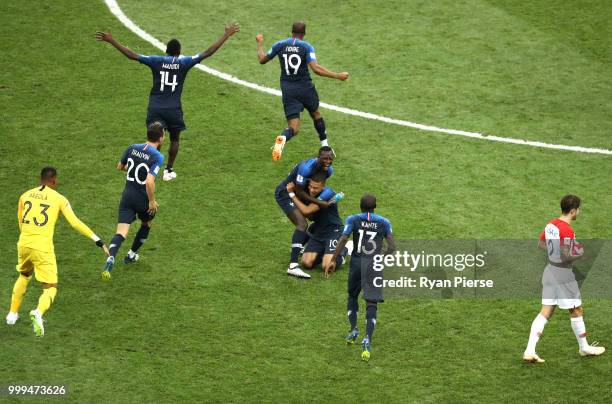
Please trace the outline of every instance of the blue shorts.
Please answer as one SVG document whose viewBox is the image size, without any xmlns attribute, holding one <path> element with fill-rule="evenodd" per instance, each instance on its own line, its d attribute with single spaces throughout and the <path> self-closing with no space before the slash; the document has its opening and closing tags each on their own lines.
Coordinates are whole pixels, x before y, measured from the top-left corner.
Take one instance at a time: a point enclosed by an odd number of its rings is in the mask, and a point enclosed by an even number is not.
<svg viewBox="0 0 612 404">
<path fill-rule="evenodd" d="M 164 128 L 170 131 L 183 131 L 187 129 L 184 122 L 182 108 L 158 108 L 154 107 L 152 108 L 148 108 L 147 113 L 146 123 L 147 127 L 152 123 L 157 121 L 161 122 L 164 126 Z"/>
<path fill-rule="evenodd" d="M 153 220 L 155 214 L 148 214 L 149 204 L 148 197 L 132 190 L 126 189 L 122 195 L 118 210 L 118 223 L 124 223 L 131 224 L 137 217 L 142 221 L 147 222 Z"/>
<path fill-rule="evenodd" d="M 319 107 L 319 99 L 318 94 L 314 85 L 310 80 L 309 82 L 294 84 L 281 83 L 282 99 L 285 115 L 287 120 L 299 118 L 301 112 L 306 108 L 311 113 L 315 112 Z"/>
<path fill-rule="evenodd" d="M 371 258 L 364 258 L 352 256 L 351 258 L 350 267 L 348 278 L 348 286 L 347 290 L 349 295 L 357 297 L 363 289 L 363 297 L 366 301 L 377 302 L 383 302 L 383 287 L 375 285 L 382 285 L 383 271 L 374 271 Z M 380 276 L 380 279 L 376 280 L 374 279 Z"/>
<path fill-rule="evenodd" d="M 329 254 L 333 254 L 336 250 L 338 240 L 341 235 L 341 231 L 335 234 L 325 238 L 311 237 L 305 247 L 304 253 L 314 253 L 326 255 Z"/>
<path fill-rule="evenodd" d="M 275 189 L 275 199 L 277 203 L 286 215 L 288 215 L 295 210 L 298 209 L 292 201 L 286 189 L 286 184 L 282 183 Z"/>
</svg>

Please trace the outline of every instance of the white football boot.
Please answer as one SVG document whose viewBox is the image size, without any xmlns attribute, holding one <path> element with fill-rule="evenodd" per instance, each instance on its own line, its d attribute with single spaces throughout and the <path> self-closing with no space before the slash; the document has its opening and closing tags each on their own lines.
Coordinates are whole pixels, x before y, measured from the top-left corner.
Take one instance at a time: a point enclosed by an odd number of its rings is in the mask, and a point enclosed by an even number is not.
<svg viewBox="0 0 612 404">
<path fill-rule="evenodd" d="M 177 176 L 176 172 L 174 170 L 172 171 L 168 171 L 166 168 L 163 173 L 163 180 L 166 181 L 170 181 L 176 178 Z"/>
<path fill-rule="evenodd" d="M 16 312 L 9 312 L 6 317 L 6 323 L 9 325 L 14 325 L 17 321 L 19 318 L 19 314 Z"/>
<path fill-rule="evenodd" d="M 528 363 L 543 363 L 546 361 L 545 360 L 541 358 L 535 353 L 527 354 L 527 353 L 523 355 L 523 362 Z"/>
<path fill-rule="evenodd" d="M 305 272 L 298 266 L 297 266 L 293 268 L 288 268 L 287 273 L 288 275 L 293 276 L 300 278 L 309 279 L 311 278 L 311 276 Z"/>
<path fill-rule="evenodd" d="M 579 354 L 584 357 L 587 356 L 598 356 L 604 353 L 605 351 L 605 347 L 603 347 L 597 346 L 598 342 L 594 341 L 596 342 L 594 342 L 583 349 L 579 349 Z"/>
</svg>

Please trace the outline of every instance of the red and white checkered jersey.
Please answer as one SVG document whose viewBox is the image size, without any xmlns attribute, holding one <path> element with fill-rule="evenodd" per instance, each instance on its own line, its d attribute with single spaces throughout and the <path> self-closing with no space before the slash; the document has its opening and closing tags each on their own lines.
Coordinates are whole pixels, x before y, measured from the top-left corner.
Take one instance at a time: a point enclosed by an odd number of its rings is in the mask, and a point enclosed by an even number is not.
<svg viewBox="0 0 612 404">
<path fill-rule="evenodd" d="M 571 252 L 576 242 L 574 231 L 570 225 L 564 221 L 557 218 L 548 222 L 544 230 L 540 235 L 540 240 L 546 241 L 549 260 L 553 263 L 562 263 L 561 254 L 561 246 L 569 247 Z"/>
</svg>

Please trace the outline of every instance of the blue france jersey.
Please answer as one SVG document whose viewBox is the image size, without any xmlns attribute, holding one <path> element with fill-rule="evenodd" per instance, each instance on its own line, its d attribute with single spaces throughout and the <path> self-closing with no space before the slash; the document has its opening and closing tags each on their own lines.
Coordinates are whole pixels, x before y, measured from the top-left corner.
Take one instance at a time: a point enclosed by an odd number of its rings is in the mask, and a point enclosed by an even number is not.
<svg viewBox="0 0 612 404">
<path fill-rule="evenodd" d="M 338 211 L 338 207 L 337 203 L 334 203 L 325 208 L 322 208 L 313 214 L 311 218 L 313 222 L 309 229 L 309 231 L 314 239 L 324 240 L 333 236 L 338 237 L 339 231 L 342 227 L 343 223 Z M 318 196 L 317 199 L 328 202 L 332 200 L 336 194 L 331 188 L 325 187 Z"/>
<path fill-rule="evenodd" d="M 194 56 L 151 56 L 139 55 L 138 60 L 141 63 L 149 66 L 152 72 L 153 84 L 149 97 L 149 108 L 181 108 L 181 96 L 185 79 L 189 70 L 203 59 L 203 54 L 199 54 Z"/>
<path fill-rule="evenodd" d="M 164 161 L 164 157 L 156 148 L 146 144 L 134 144 L 129 146 L 123 154 L 120 161 L 126 168 L 126 181 L 125 190 L 130 189 L 135 190 L 146 195 L 146 180 L 148 173 L 156 177 L 160 168 Z"/>
<path fill-rule="evenodd" d="M 342 234 L 346 236 L 353 236 L 356 247 L 351 255 L 355 257 L 372 256 L 381 253 L 384 239 L 392 233 L 392 227 L 389 220 L 377 214 L 367 212 L 354 215 L 348 217 Z"/>
<path fill-rule="evenodd" d="M 313 46 L 307 42 L 296 38 L 289 38 L 277 42 L 273 44 L 267 55 L 269 59 L 273 59 L 277 54 L 279 59 L 281 69 L 280 82 L 310 82 L 311 78 L 309 73 L 308 64 L 316 59 L 315 51 Z"/>
<path fill-rule="evenodd" d="M 309 178 L 316 172 L 323 169 L 317 165 L 318 158 L 312 158 L 310 159 L 304 160 L 297 164 L 281 184 L 284 184 L 283 187 L 292 182 L 298 186 L 306 189 L 308 182 Z M 333 173 L 333 167 L 330 165 L 328 169 L 325 173 L 328 179 Z"/>
</svg>

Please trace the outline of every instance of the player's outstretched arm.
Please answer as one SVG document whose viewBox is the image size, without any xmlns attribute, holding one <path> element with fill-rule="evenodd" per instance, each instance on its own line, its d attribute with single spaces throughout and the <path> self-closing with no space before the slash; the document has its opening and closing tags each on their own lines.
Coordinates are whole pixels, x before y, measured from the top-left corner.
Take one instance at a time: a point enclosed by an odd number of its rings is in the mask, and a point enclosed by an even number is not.
<svg viewBox="0 0 612 404">
<path fill-rule="evenodd" d="M 257 34 L 256 36 L 257 48 L 258 59 L 260 64 L 264 64 L 268 62 L 270 59 L 263 49 L 263 35 L 261 34 Z"/>
<path fill-rule="evenodd" d="M 72 227 L 81 234 L 86 237 L 91 239 L 95 242 L 97 246 L 101 247 L 108 256 L 108 250 L 106 246 L 102 240 L 85 224 L 76 216 L 67 200 L 60 207 L 61 212 Z"/>
<path fill-rule="evenodd" d="M 103 32 L 99 31 L 95 33 L 95 38 L 101 41 L 108 42 L 123 54 L 127 57 L 132 60 L 138 60 L 139 55 L 127 47 L 121 44 L 115 40 L 110 32 Z"/>
<path fill-rule="evenodd" d="M 208 49 L 201 53 L 203 60 L 211 56 L 224 44 L 227 39 L 236 33 L 240 31 L 240 25 L 236 22 L 225 25 L 224 33 L 214 44 L 210 45 Z"/>
<path fill-rule="evenodd" d="M 343 81 L 349 78 L 349 72 L 339 72 L 339 73 L 331 71 L 318 64 L 318 62 L 314 60 L 309 63 L 309 66 L 314 73 L 320 76 L 325 77 L 336 79 Z"/>
</svg>

